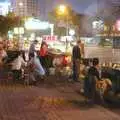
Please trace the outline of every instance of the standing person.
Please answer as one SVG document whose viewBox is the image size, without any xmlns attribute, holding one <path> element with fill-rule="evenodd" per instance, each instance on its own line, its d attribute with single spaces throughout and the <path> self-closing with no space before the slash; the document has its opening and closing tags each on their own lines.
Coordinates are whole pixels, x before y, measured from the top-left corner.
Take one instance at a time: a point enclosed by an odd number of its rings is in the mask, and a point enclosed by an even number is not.
<svg viewBox="0 0 120 120">
<path fill-rule="evenodd" d="M 30 47 L 29 51 L 29 55 L 36 52 L 36 49 L 35 48 L 38 43 L 38 41 L 36 40 L 34 40 Z"/>
<path fill-rule="evenodd" d="M 78 81 L 79 80 L 80 68 L 81 54 L 81 40 L 78 40 L 77 43 L 78 44 L 74 46 L 72 52 L 73 68 L 73 79 L 74 81 Z"/>
<path fill-rule="evenodd" d="M 42 42 L 39 54 L 40 58 L 40 61 L 44 69 L 46 70 L 46 74 L 48 74 L 48 65 L 49 67 L 48 62 L 48 44 L 47 46 L 46 42 Z"/>
</svg>

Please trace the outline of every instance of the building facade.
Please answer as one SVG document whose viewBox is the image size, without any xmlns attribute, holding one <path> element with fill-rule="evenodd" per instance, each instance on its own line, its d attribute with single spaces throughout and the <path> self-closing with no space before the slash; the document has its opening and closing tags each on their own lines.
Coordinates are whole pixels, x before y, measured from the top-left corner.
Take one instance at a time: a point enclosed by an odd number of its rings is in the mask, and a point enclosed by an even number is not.
<svg viewBox="0 0 120 120">
<path fill-rule="evenodd" d="M 49 11 L 50 12 L 53 10 L 54 6 L 54 1 L 56 0 L 39 0 L 40 2 L 40 6 L 41 16 L 41 20 L 48 20 Z"/>
<path fill-rule="evenodd" d="M 39 0 L 11 0 L 11 4 L 13 12 L 18 16 L 27 17 L 34 17 L 39 18 L 40 16 L 40 4 Z"/>
</svg>

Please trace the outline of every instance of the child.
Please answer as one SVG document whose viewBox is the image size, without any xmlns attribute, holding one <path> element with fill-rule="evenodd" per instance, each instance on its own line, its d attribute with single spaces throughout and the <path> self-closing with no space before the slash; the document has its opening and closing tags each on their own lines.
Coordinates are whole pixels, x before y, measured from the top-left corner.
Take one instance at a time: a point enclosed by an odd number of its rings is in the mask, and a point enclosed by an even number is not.
<svg viewBox="0 0 120 120">
<path fill-rule="evenodd" d="M 26 66 L 26 63 L 23 58 L 21 52 L 18 52 L 15 58 L 11 64 L 12 66 L 13 78 L 14 82 L 19 81 L 22 74 L 22 66 Z"/>
</svg>

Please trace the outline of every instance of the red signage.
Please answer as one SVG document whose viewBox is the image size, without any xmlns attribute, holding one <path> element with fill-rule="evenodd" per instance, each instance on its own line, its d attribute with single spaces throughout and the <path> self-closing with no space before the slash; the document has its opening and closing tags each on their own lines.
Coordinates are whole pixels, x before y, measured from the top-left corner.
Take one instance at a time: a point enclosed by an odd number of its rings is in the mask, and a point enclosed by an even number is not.
<svg viewBox="0 0 120 120">
<path fill-rule="evenodd" d="M 43 37 L 43 41 L 56 41 L 57 40 L 57 36 L 54 36 L 46 35 L 44 36 Z"/>
</svg>

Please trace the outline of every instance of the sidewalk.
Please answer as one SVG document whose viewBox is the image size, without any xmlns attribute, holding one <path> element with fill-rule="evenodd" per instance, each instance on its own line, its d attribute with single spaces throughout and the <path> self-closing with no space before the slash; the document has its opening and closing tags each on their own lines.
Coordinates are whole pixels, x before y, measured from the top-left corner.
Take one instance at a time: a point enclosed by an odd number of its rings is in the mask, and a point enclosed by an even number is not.
<svg viewBox="0 0 120 120">
<path fill-rule="evenodd" d="M 60 87 L 49 87 L 41 85 L 42 86 L 36 87 L 30 86 L 26 87 L 20 86 L 0 86 L 0 120 L 120 120 L 120 116 L 117 115 L 101 107 L 97 106 L 85 105 L 83 102 L 84 98 L 75 92 L 73 88 L 71 88 L 76 86 L 72 85 Z M 80 101 L 78 102 L 80 103 L 76 104 L 72 101 Z"/>
</svg>

